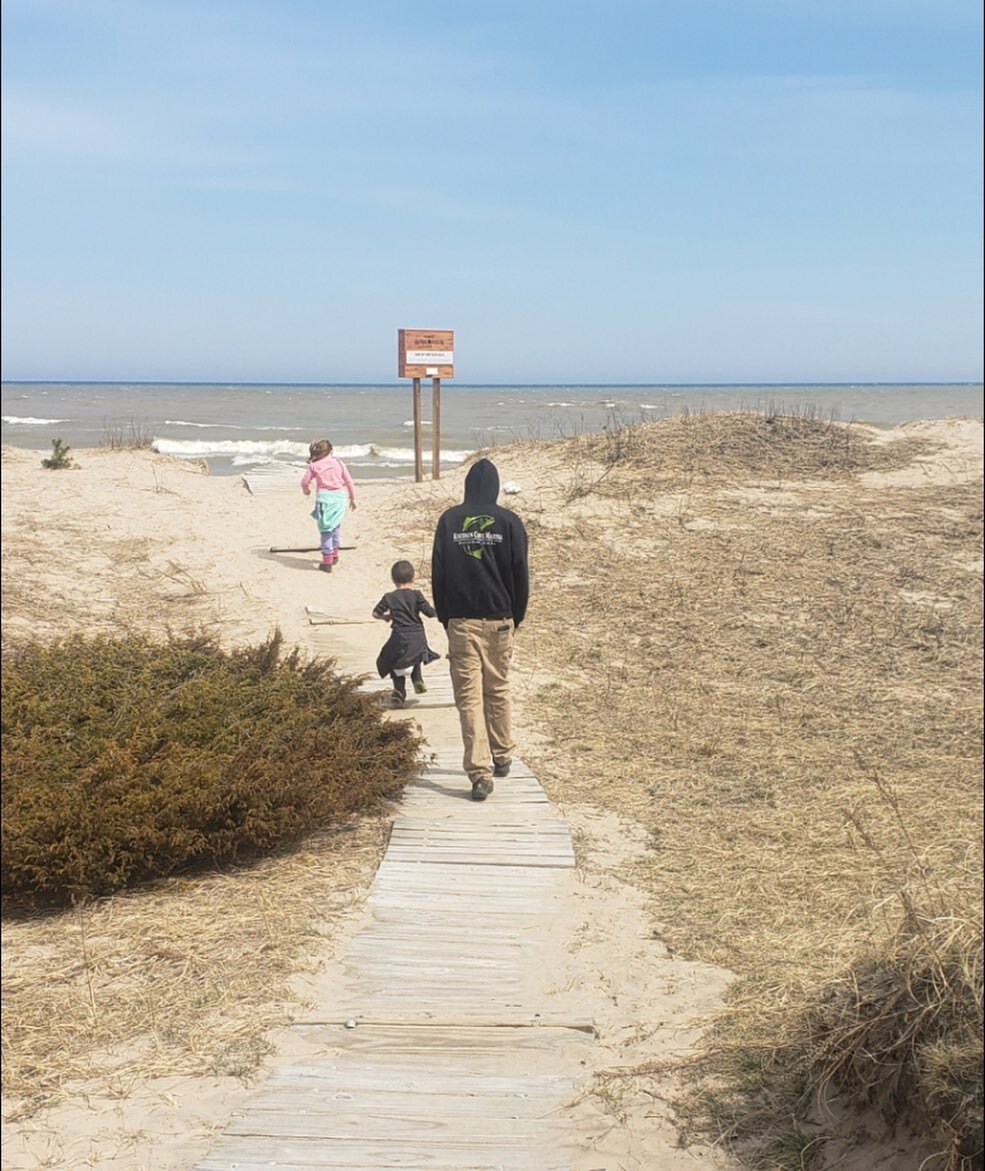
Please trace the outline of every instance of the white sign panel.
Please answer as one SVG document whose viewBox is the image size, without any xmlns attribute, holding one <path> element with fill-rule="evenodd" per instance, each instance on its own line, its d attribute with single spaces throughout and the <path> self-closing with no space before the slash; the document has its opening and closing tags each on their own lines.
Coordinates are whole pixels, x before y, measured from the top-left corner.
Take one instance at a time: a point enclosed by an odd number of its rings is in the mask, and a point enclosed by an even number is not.
<svg viewBox="0 0 985 1171">
<path fill-rule="evenodd" d="M 450 350 L 415 350 L 406 352 L 405 361 L 407 365 L 454 365 L 454 352 Z"/>
</svg>

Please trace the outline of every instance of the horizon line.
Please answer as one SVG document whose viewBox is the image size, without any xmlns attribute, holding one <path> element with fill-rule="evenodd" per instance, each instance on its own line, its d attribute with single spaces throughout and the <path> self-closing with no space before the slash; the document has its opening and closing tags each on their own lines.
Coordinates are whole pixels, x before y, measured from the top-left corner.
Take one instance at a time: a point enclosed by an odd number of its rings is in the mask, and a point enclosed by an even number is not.
<svg viewBox="0 0 985 1171">
<path fill-rule="evenodd" d="M 861 387 L 973 386 L 983 384 L 983 377 L 969 379 L 931 380 L 890 379 L 837 381 L 762 381 L 726 382 L 646 382 L 637 380 L 620 382 L 458 382 L 458 389 L 571 388 L 627 388 L 656 389 L 766 388 Z M 136 379 L 0 378 L 1 385 L 124 386 L 159 386 L 264 387 L 330 388 L 347 387 L 409 388 L 412 380 L 408 379 L 394 382 L 373 381 L 365 382 L 345 381 L 337 382 L 202 380 Z M 454 379 L 440 379 L 442 383 L 458 381 Z M 430 381 L 422 377 L 421 382 Z"/>
</svg>

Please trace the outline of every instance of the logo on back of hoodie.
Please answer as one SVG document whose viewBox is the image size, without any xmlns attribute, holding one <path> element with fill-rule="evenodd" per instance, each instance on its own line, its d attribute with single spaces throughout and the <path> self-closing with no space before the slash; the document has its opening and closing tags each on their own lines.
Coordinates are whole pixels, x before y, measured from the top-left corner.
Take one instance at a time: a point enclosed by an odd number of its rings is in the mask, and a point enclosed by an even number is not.
<svg viewBox="0 0 985 1171">
<path fill-rule="evenodd" d="M 493 517 L 486 515 L 464 517 L 462 530 L 454 533 L 454 542 L 468 555 L 481 560 L 485 548 L 502 543 L 503 537 L 502 533 L 488 531 L 495 522 Z"/>
</svg>

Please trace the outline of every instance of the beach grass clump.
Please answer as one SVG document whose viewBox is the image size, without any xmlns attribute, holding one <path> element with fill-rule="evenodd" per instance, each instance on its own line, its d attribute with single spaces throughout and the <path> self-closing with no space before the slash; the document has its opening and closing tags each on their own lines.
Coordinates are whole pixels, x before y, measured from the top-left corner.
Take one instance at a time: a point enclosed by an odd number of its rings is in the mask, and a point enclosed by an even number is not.
<svg viewBox="0 0 985 1171">
<path fill-rule="evenodd" d="M 949 914 L 927 915 L 910 903 L 897 932 L 880 946 L 863 953 L 840 978 L 821 989 L 816 1003 L 806 1008 L 801 1018 L 804 1047 L 793 1050 L 809 1054 L 808 1083 L 822 1102 L 836 1095 L 877 1112 L 888 1124 L 925 1135 L 933 1141 L 938 1166 L 957 1171 L 982 1166 L 983 1134 L 982 1062 L 983 991 L 981 922 Z"/>
<path fill-rule="evenodd" d="M 137 634 L 123 638 L 75 636 L 51 645 L 26 644 L 4 652 L 2 733 L 4 762 L 2 892 L 5 908 L 62 906 L 174 874 L 243 862 L 298 841 L 301 836 L 377 807 L 415 774 L 419 738 L 407 722 L 387 722 L 370 697 L 358 693 L 359 679 L 338 676 L 331 661 L 304 662 L 296 649 L 285 653 L 279 631 L 259 645 L 227 651 L 203 635 L 159 643 Z"/>
<path fill-rule="evenodd" d="M 100 446 L 112 450 L 151 450 L 154 440 L 153 431 L 145 424 L 131 417 L 124 421 L 115 419 L 104 421 L 100 442 Z"/>
<path fill-rule="evenodd" d="M 637 491 L 646 492 L 675 484 L 720 481 L 723 477 L 753 477 L 771 480 L 809 479 L 814 477 L 839 478 L 869 471 L 886 471 L 909 464 L 915 455 L 933 446 L 917 437 L 882 445 L 873 441 L 871 430 L 808 411 L 790 412 L 777 410 L 687 413 L 668 419 L 627 423 L 616 419 L 601 433 L 580 436 L 557 443 L 557 456 L 568 461 L 589 459 L 606 468 L 631 474 Z M 618 494 L 624 490 L 617 475 L 609 477 L 601 494 Z"/>
<path fill-rule="evenodd" d="M 744 1164 L 780 1169 L 830 1166 L 838 1160 L 827 1152 L 869 1142 L 871 1151 L 890 1135 L 898 1148 L 909 1148 L 909 1165 L 935 1171 L 981 1171 L 983 1164 L 983 955 L 981 862 L 978 842 L 966 841 L 963 859 L 956 853 L 952 865 L 936 869 L 901 822 L 902 837 L 887 855 L 862 821 L 856 819 L 860 848 L 896 892 L 871 911 L 869 937 L 847 958 L 839 953 L 847 935 L 832 929 L 824 942 L 814 924 L 819 974 L 827 963 L 828 975 L 784 971 L 786 957 L 744 964 L 747 972 L 730 990 L 728 1008 L 712 1027 L 699 1056 L 683 1074 L 689 1092 L 679 1103 L 685 1128 L 704 1133 L 710 1128 L 739 1154 Z M 884 789 L 876 801 L 891 810 L 898 805 L 896 794 Z M 664 1072 L 654 1063 L 650 1074 Z M 860 857 L 859 875 L 867 873 Z"/>
</svg>

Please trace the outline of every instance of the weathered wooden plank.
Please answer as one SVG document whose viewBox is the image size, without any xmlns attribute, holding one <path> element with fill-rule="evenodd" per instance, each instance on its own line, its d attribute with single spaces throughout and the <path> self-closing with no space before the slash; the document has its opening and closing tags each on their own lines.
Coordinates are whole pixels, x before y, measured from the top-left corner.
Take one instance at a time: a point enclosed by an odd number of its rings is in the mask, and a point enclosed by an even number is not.
<svg viewBox="0 0 985 1171">
<path fill-rule="evenodd" d="M 418 1093 L 425 1085 L 433 1093 L 506 1094 L 512 1093 L 563 1094 L 569 1092 L 572 1082 L 571 1076 L 543 1074 L 532 1075 L 483 1073 L 477 1061 L 463 1068 L 457 1061 L 452 1069 L 422 1056 L 419 1061 L 394 1064 L 388 1060 L 371 1065 L 359 1063 L 350 1066 L 343 1055 L 326 1059 L 318 1063 L 302 1063 L 284 1068 L 271 1076 L 266 1084 L 272 1087 L 299 1084 L 309 1087 L 333 1085 L 342 1090 L 372 1090 L 385 1088 L 408 1091 L 416 1087 Z"/>
<path fill-rule="evenodd" d="M 351 945 L 345 960 L 350 964 L 364 960 L 371 962 L 393 960 L 396 947 L 406 966 L 454 962 L 480 967 L 484 964 L 517 964 L 525 962 L 532 947 L 540 946 L 536 941 L 530 941 L 526 946 L 508 941 L 499 943 L 484 940 L 469 947 L 467 955 L 462 954 L 461 941 L 448 939 L 435 941 L 432 946 L 393 941 L 392 937 L 363 936 Z"/>
<path fill-rule="evenodd" d="M 482 859 L 494 867 L 535 866 L 542 868 L 572 867 L 575 859 L 546 857 L 534 862 L 529 854 L 507 854 L 495 860 Z M 398 861 L 418 861 L 431 865 L 443 865 L 448 866 L 467 865 L 476 861 L 475 856 L 470 854 L 450 854 L 439 859 L 419 857 L 410 851 L 398 851 L 395 856 Z"/>
<path fill-rule="evenodd" d="M 413 855 L 415 861 L 428 862 L 435 865 L 446 864 L 450 855 L 466 857 L 466 864 L 499 866 L 503 865 L 503 858 L 520 858 L 518 865 L 542 867 L 544 858 L 566 858 L 572 856 L 571 848 L 560 844 L 553 844 L 547 841 L 524 843 L 513 841 L 487 842 L 480 839 L 472 842 L 465 840 L 432 841 L 422 840 L 414 841 L 405 839 L 392 842 L 388 850 L 389 858 L 394 861 L 408 860 L 408 856 Z"/>
<path fill-rule="evenodd" d="M 556 1056 L 557 1047 L 568 1044 L 571 1038 L 570 1029 L 541 1026 L 497 1026 L 429 1025 L 421 1026 L 365 1024 L 355 1028 L 346 1028 L 344 1020 L 340 1019 L 331 1024 L 304 1023 L 299 1031 L 308 1041 L 344 1049 L 351 1067 L 355 1065 L 355 1056 L 384 1048 L 391 1063 L 402 1061 L 405 1055 L 414 1058 L 426 1056 L 430 1061 L 436 1052 L 451 1054 L 460 1051 L 480 1060 L 485 1054 L 501 1059 L 504 1045 L 508 1046 L 507 1053 L 517 1049 L 545 1050 Z"/>
<path fill-rule="evenodd" d="M 428 1002 L 421 996 L 411 1004 L 396 997 L 388 999 L 379 998 L 370 1005 L 369 996 L 354 994 L 349 998 L 343 997 L 334 1008 L 360 1023 L 385 1023 L 415 1025 L 430 1023 L 450 1025 L 456 1022 L 466 1025 L 485 1024 L 493 1028 L 505 1024 L 529 1024 L 562 1025 L 573 1020 L 573 1013 L 550 1009 L 545 999 L 532 1000 L 524 994 L 513 997 L 467 996 L 448 996 Z"/>
<path fill-rule="evenodd" d="M 526 884 L 535 889 L 548 886 L 551 882 L 560 883 L 562 879 L 544 875 L 541 869 L 530 862 L 525 864 L 521 862 L 510 872 L 505 872 L 492 861 L 482 858 L 477 858 L 455 871 L 455 886 L 464 881 L 495 877 L 499 883 L 519 888 Z M 391 872 L 402 872 L 436 882 L 443 874 L 437 863 L 429 875 L 427 867 L 415 862 L 412 870 L 409 865 L 392 857 L 388 852 L 380 864 L 377 873 L 385 875 Z"/>
<path fill-rule="evenodd" d="M 509 834 L 537 837 L 549 835 L 570 837 L 569 825 L 558 817 L 550 819 L 506 821 L 502 820 L 497 822 L 472 820 L 471 815 L 449 823 L 441 821 L 428 821 L 401 816 L 396 818 L 390 834 L 434 834 L 438 836 L 445 834 L 462 834 L 472 837 L 503 837 Z"/>
<path fill-rule="evenodd" d="M 447 923 L 449 931 L 458 929 L 466 933 L 470 930 L 469 915 L 482 926 L 502 929 L 508 925 L 506 916 L 516 916 L 517 929 L 525 934 L 543 923 L 551 923 L 556 920 L 558 899 L 532 899 L 528 896 L 505 892 L 491 893 L 486 898 L 481 890 L 458 896 L 448 896 L 439 891 L 415 892 L 391 888 L 373 893 L 367 901 L 367 907 L 375 922 L 384 923 L 401 913 L 428 915 L 431 922 Z M 426 920 L 422 919 L 419 930 L 423 931 Z"/>
<path fill-rule="evenodd" d="M 360 1090 L 305 1088 L 292 1085 L 267 1089 L 250 1099 L 250 1120 L 256 1120 L 261 1115 L 298 1113 L 310 1118 L 326 1114 L 369 1119 L 379 1117 L 410 1117 L 424 1115 L 436 1118 L 478 1116 L 506 1117 L 518 1120 L 541 1119 L 554 1103 L 564 1103 L 571 1095 L 560 1095 L 554 1091 L 541 1095 L 518 1092 L 470 1094 L 454 1093 L 441 1094 L 428 1090 L 405 1089 L 393 1090 L 385 1088 Z M 383 1131 L 372 1128 L 370 1133 L 382 1138 Z"/>
<path fill-rule="evenodd" d="M 543 946 L 537 941 L 530 941 L 526 946 L 509 942 L 499 943 L 485 941 L 469 949 L 467 956 L 463 956 L 460 942 L 449 940 L 438 941 L 433 947 L 415 946 L 386 937 L 380 938 L 368 937 L 353 943 L 344 961 L 351 966 L 365 960 L 371 963 L 393 958 L 395 950 L 399 948 L 401 955 L 407 957 L 404 961 L 405 966 L 423 965 L 430 963 L 467 963 L 471 966 L 480 967 L 484 964 L 497 964 L 526 965 L 533 949 Z"/>
<path fill-rule="evenodd" d="M 560 885 L 561 879 L 543 875 L 542 869 L 530 863 L 520 863 L 510 872 L 505 872 L 493 863 L 483 860 L 473 860 L 455 871 L 455 886 L 467 881 L 496 878 L 499 884 L 521 888 L 526 884 L 532 890 L 548 886 L 552 881 Z M 412 866 L 390 857 L 388 853 L 379 865 L 377 876 L 397 872 L 435 882 L 440 876 L 437 864 L 428 874 L 429 867 L 418 864 Z"/>
<path fill-rule="evenodd" d="M 520 894 L 507 896 L 509 901 L 501 906 L 495 898 L 482 902 L 480 914 L 476 914 L 476 891 L 453 895 L 442 891 L 419 891 L 404 889 L 391 882 L 367 897 L 367 909 L 373 922 L 382 926 L 403 927 L 410 935 L 421 935 L 425 928 L 446 926 L 449 932 L 474 929 L 479 933 L 501 931 L 504 924 L 504 918 L 518 910 L 517 929 L 523 936 L 534 932 L 541 921 L 552 921 L 556 916 L 554 905 L 557 900 L 553 893 L 533 900 Z M 413 917 L 405 913 L 412 909 Z"/>
<path fill-rule="evenodd" d="M 296 491 L 300 483 L 300 475 L 298 468 L 271 468 L 269 469 L 258 469 L 242 475 L 242 479 L 252 496 L 264 495 L 274 492 Z"/>
<path fill-rule="evenodd" d="M 348 1141 L 334 1150 L 314 1141 L 270 1141 L 260 1150 L 251 1139 L 236 1139 L 223 1143 L 221 1152 L 214 1152 L 196 1165 L 196 1171 L 293 1171 L 299 1168 L 309 1171 L 402 1171 L 425 1168 L 429 1171 L 570 1171 L 570 1158 L 545 1144 L 535 1152 L 484 1152 L 476 1150 L 472 1144 L 450 1144 L 418 1151 L 394 1150 L 392 1144 L 381 1144 L 371 1140 Z"/>
<path fill-rule="evenodd" d="M 374 1110 L 282 1111 L 251 1108 L 248 1115 L 231 1123 L 225 1133 L 240 1136 L 251 1135 L 300 1139 L 311 1138 L 337 1142 L 370 1134 L 377 1142 L 390 1141 L 403 1148 L 411 1144 L 453 1142 L 485 1145 L 489 1148 L 504 1151 L 512 1147 L 528 1150 L 542 1138 L 538 1118 L 521 1118 L 518 1114 L 499 1116 L 488 1113 L 464 1113 L 451 1104 L 443 1115 L 432 1112 L 425 1106 L 417 1116 L 404 1111 Z M 544 1104 L 544 1112 L 563 1106 L 566 1098 L 559 1097 Z"/>
<path fill-rule="evenodd" d="M 504 857 L 521 859 L 517 864 L 540 868 L 544 864 L 538 859 L 571 856 L 573 851 L 560 844 L 506 841 L 499 843 L 477 840 L 472 842 L 460 840 L 444 841 L 415 841 L 401 840 L 392 842 L 388 850 L 389 859 L 397 862 L 407 860 L 407 855 L 415 855 L 414 861 L 429 862 L 435 865 L 446 864 L 448 855 L 465 855 L 467 865 L 502 866 Z"/>
<path fill-rule="evenodd" d="M 393 968 L 388 968 L 388 958 L 382 948 L 374 952 L 362 953 L 351 962 L 346 961 L 346 972 L 350 977 L 357 972 L 364 976 L 363 986 L 378 986 L 378 981 L 385 980 L 388 971 L 400 982 L 402 993 L 407 994 L 406 982 L 411 981 L 415 991 L 423 982 L 425 987 L 440 980 L 440 987 L 435 983 L 434 996 L 437 1000 L 446 995 L 448 982 L 467 981 L 473 986 L 483 972 L 488 972 L 490 980 L 495 979 L 495 985 L 503 994 L 512 993 L 520 987 L 516 973 L 520 970 L 519 955 L 498 958 L 489 956 L 473 960 L 457 956 L 429 960 L 422 958 L 394 963 Z"/>
</svg>

